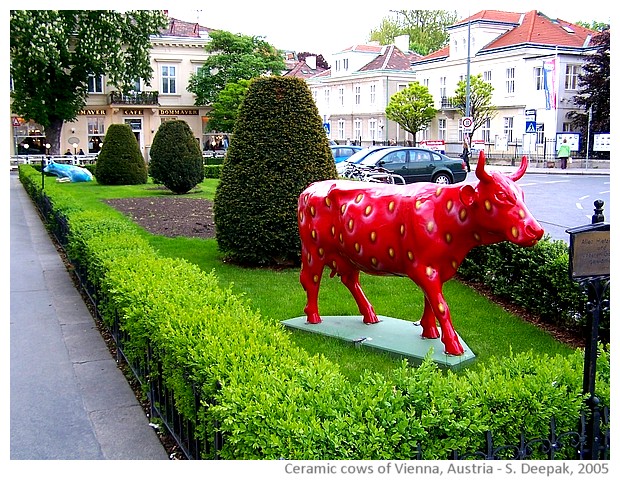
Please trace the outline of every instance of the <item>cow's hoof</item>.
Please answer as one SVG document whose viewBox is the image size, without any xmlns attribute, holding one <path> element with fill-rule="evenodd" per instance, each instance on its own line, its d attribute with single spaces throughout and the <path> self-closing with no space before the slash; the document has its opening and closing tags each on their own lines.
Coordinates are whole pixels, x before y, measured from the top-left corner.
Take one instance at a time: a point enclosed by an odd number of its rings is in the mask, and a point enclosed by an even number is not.
<svg viewBox="0 0 620 480">
<path fill-rule="evenodd" d="M 445 354 L 455 356 L 459 356 L 464 354 L 464 350 L 460 344 L 455 345 L 450 347 L 446 347 L 444 351 Z"/>
<path fill-rule="evenodd" d="M 380 323 L 380 321 L 376 314 L 370 314 L 372 315 L 364 316 L 363 319 L 363 323 L 366 324 L 373 324 Z"/>
<path fill-rule="evenodd" d="M 426 330 L 428 331 L 423 330 L 421 337 L 427 339 L 436 339 L 440 337 L 439 331 L 435 328 L 436 329 L 432 329 Z"/>
</svg>

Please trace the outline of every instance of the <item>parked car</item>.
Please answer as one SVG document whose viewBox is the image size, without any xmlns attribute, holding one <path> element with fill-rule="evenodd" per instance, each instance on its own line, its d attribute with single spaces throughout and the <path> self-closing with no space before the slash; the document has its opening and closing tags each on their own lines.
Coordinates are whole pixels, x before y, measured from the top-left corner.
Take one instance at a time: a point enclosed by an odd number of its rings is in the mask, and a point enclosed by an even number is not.
<svg viewBox="0 0 620 480">
<path fill-rule="evenodd" d="M 429 149 L 416 147 L 393 147 L 388 149 L 379 150 L 371 153 L 359 163 L 360 166 L 373 167 L 382 167 L 394 174 L 402 176 L 407 184 L 418 182 L 432 182 L 442 184 L 450 184 L 464 181 L 467 176 L 466 164 L 462 159 L 452 158 Z"/>
<path fill-rule="evenodd" d="M 336 166 L 338 174 L 342 176 L 346 168 L 348 163 L 352 163 L 356 164 L 359 163 L 372 153 L 380 150 L 384 150 L 388 148 L 397 148 L 393 146 L 372 146 L 365 148 L 361 148 L 343 162 L 337 163 Z"/>
<path fill-rule="evenodd" d="M 331 145 L 330 147 L 336 164 L 340 163 L 352 156 L 356 152 L 364 148 L 360 146 L 348 145 Z"/>
</svg>

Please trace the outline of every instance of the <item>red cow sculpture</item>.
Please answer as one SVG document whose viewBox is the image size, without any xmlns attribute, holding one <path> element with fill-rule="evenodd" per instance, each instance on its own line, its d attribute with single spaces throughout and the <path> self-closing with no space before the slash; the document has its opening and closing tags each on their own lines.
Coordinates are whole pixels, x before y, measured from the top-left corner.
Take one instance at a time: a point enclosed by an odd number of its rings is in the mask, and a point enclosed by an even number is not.
<svg viewBox="0 0 620 480">
<path fill-rule="evenodd" d="M 523 191 L 514 183 L 526 172 L 528 161 L 524 155 L 517 171 L 509 175 L 485 170 L 485 156 L 481 151 L 475 172 L 479 182 L 475 185 L 439 185 L 432 183 L 417 183 L 405 185 L 394 185 L 344 180 L 328 180 L 314 183 L 301 193 L 298 203 L 298 223 L 302 248 L 300 281 L 308 297 L 304 311 L 310 324 L 322 322 L 318 310 L 318 293 L 324 266 L 331 268 L 331 278 L 336 274 L 351 292 L 367 325 L 380 322 L 359 283 L 359 271 L 375 275 L 407 276 L 421 288 L 425 297 L 424 311 L 421 320 L 422 338 L 439 338 L 436 320 L 441 328 L 441 340 L 448 355 L 462 355 L 464 351 L 452 324 L 450 311 L 442 292 L 443 284 L 454 276 L 467 253 L 476 246 L 496 243 L 507 240 L 524 247 L 534 246 L 545 232 L 525 207 Z"/>
</svg>

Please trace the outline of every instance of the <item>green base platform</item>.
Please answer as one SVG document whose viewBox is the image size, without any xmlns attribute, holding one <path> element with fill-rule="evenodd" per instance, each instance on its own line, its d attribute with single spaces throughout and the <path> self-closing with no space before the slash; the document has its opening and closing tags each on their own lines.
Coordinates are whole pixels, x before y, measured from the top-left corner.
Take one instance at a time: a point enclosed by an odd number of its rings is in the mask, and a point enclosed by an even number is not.
<svg viewBox="0 0 620 480">
<path fill-rule="evenodd" d="M 471 362 L 475 359 L 475 355 L 459 335 L 459 339 L 465 351 L 462 355 L 458 356 L 444 354 L 444 346 L 440 339 L 426 339 L 421 337 L 422 329 L 420 325 L 408 321 L 379 315 L 380 323 L 368 325 L 363 323 L 361 316 L 322 316 L 322 322 L 318 324 L 308 324 L 305 316 L 293 318 L 280 322 L 287 327 L 337 338 L 351 342 L 358 346 L 377 349 L 397 356 L 406 358 L 415 365 L 419 365 L 425 358 L 429 350 L 433 350 L 431 358 L 441 367 L 457 370 Z"/>
</svg>

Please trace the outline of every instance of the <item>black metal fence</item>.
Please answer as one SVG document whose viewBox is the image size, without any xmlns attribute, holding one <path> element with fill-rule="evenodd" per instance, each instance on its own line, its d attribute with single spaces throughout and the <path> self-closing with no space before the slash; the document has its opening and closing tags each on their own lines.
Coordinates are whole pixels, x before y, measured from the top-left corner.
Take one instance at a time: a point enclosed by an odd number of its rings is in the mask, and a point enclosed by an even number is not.
<svg viewBox="0 0 620 480">
<path fill-rule="evenodd" d="M 447 460 L 520 460 L 545 458 L 551 460 L 558 458 L 584 460 L 591 459 L 610 460 L 609 408 L 605 406 L 602 410 L 582 413 L 574 431 L 558 432 L 553 418 L 550 422 L 547 437 L 528 439 L 522 434 L 515 444 L 495 445 L 491 431 L 487 431 L 485 437 L 485 450 L 466 452 L 454 450 Z M 218 454 L 225 442 L 217 424 L 213 425 L 216 434 L 212 442 L 200 440 L 197 430 L 200 424 L 198 413 L 202 407 L 200 395 L 193 384 L 195 418 L 185 418 L 177 409 L 173 392 L 167 388 L 161 373 L 161 365 L 154 360 L 150 346 L 139 361 L 130 362 L 123 349 L 128 339 L 121 327 L 118 315 L 115 311 L 113 325 L 109 332 L 115 342 L 117 362 L 125 362 L 148 397 L 151 419 L 158 418 L 187 459 L 218 458 Z M 58 244 L 64 249 L 68 244 L 69 226 L 65 218 L 53 210 L 50 199 L 43 193 L 32 197 Z M 68 259 L 72 265 L 80 287 L 88 300 L 98 321 L 102 320 L 99 307 L 103 299 L 97 283 L 89 280 L 86 269 L 75 259 Z M 597 434 L 596 443 L 590 440 L 593 414 L 597 421 L 596 430 Z M 423 447 L 418 443 L 415 456 L 416 460 L 423 460 Z M 215 405 L 215 398 L 207 403 Z M 590 446 L 595 444 L 595 451 Z"/>
</svg>

